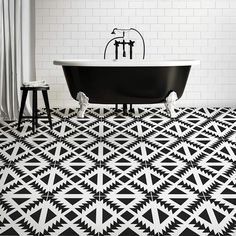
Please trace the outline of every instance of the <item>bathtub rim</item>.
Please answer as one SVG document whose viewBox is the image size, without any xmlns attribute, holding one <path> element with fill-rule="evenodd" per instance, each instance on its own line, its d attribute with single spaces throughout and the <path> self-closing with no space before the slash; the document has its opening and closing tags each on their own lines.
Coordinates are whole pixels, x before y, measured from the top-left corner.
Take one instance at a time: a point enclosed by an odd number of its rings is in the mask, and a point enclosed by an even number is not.
<svg viewBox="0 0 236 236">
<path fill-rule="evenodd" d="M 159 67 L 178 66 L 185 66 L 200 65 L 200 60 L 161 60 L 163 61 L 157 60 L 111 60 L 81 59 L 64 59 L 60 60 L 54 60 L 53 63 L 54 65 L 67 66 L 91 67 Z"/>
</svg>

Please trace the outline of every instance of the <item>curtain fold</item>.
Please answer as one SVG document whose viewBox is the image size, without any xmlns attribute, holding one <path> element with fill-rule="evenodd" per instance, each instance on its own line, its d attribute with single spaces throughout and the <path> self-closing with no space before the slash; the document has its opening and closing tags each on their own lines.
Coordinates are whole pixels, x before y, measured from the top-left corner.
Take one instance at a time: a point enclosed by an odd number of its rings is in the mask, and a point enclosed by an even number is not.
<svg viewBox="0 0 236 236">
<path fill-rule="evenodd" d="M 0 116 L 6 120 L 14 120 L 18 118 L 21 95 L 20 87 L 23 82 L 35 80 L 35 14 L 34 0 L 0 0 L 0 77 Z M 27 101 L 25 112 L 29 114 L 30 105 Z"/>
</svg>

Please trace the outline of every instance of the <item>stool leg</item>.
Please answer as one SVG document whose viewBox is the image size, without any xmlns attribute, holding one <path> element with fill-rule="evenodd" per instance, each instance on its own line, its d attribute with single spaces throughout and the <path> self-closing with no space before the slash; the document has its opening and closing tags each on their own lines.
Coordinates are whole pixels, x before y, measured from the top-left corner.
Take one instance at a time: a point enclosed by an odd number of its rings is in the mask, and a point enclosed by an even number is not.
<svg viewBox="0 0 236 236">
<path fill-rule="evenodd" d="M 22 96 L 20 109 L 19 116 L 18 125 L 17 130 L 20 130 L 20 126 L 23 114 L 24 109 L 27 96 L 28 92 L 28 90 L 24 90 Z"/>
<path fill-rule="evenodd" d="M 37 95 L 37 91 L 35 91 L 35 126 L 38 127 L 38 102 Z"/>
<path fill-rule="evenodd" d="M 45 105 L 47 113 L 47 114 L 49 121 L 50 127 L 52 130 L 52 125 L 51 116 L 49 103 L 47 91 L 45 90 L 42 91 Z"/>
<path fill-rule="evenodd" d="M 35 131 L 35 126 L 37 126 L 37 91 L 33 91 L 33 104 L 32 119 L 32 129 L 34 133 Z"/>
</svg>

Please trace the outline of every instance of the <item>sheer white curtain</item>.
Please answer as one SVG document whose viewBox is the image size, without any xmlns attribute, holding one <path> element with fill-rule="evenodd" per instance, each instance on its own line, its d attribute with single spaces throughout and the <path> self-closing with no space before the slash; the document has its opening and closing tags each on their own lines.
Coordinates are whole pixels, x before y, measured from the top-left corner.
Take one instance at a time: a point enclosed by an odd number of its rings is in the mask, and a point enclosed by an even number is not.
<svg viewBox="0 0 236 236">
<path fill-rule="evenodd" d="M 35 11 L 34 0 L 0 0 L 0 117 L 7 120 L 14 120 L 18 118 L 18 115 L 21 97 L 20 87 L 23 82 L 35 80 Z M 29 103 L 27 103 L 26 111 L 28 114 L 29 107 Z"/>
</svg>

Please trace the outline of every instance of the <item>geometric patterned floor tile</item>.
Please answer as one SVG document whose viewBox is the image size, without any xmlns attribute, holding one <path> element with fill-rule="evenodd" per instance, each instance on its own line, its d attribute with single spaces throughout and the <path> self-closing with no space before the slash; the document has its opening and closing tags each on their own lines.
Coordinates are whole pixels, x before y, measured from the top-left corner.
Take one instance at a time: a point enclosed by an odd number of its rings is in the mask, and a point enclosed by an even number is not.
<svg viewBox="0 0 236 236">
<path fill-rule="evenodd" d="M 236 110 L 232 108 L 176 108 L 177 118 L 170 119 L 164 108 L 135 107 L 134 113 L 124 116 L 121 111 L 116 114 L 113 108 L 104 107 L 98 108 L 91 108 L 86 111 L 85 118 L 77 118 L 77 109 L 52 109 L 53 130 L 49 129 L 47 120 L 40 120 L 36 133 L 32 133 L 30 120 L 22 122 L 21 131 L 17 131 L 17 121 L 0 122 L 0 235 L 16 235 L 85 236 L 89 235 L 98 236 L 146 236 L 217 236 L 236 236 Z M 45 115 L 45 110 L 41 109 L 39 115 Z"/>
<path fill-rule="evenodd" d="M 223 235 L 225 235 L 225 229 L 226 231 L 230 224 L 231 226 L 235 224 L 235 216 L 236 210 L 230 208 L 224 207 L 216 201 L 210 199 L 205 201 L 203 200 L 202 199 L 202 203 L 197 206 L 194 210 L 194 218 L 193 215 L 189 221 L 190 226 L 191 224 L 198 228 L 203 227 L 210 233 Z"/>
</svg>

